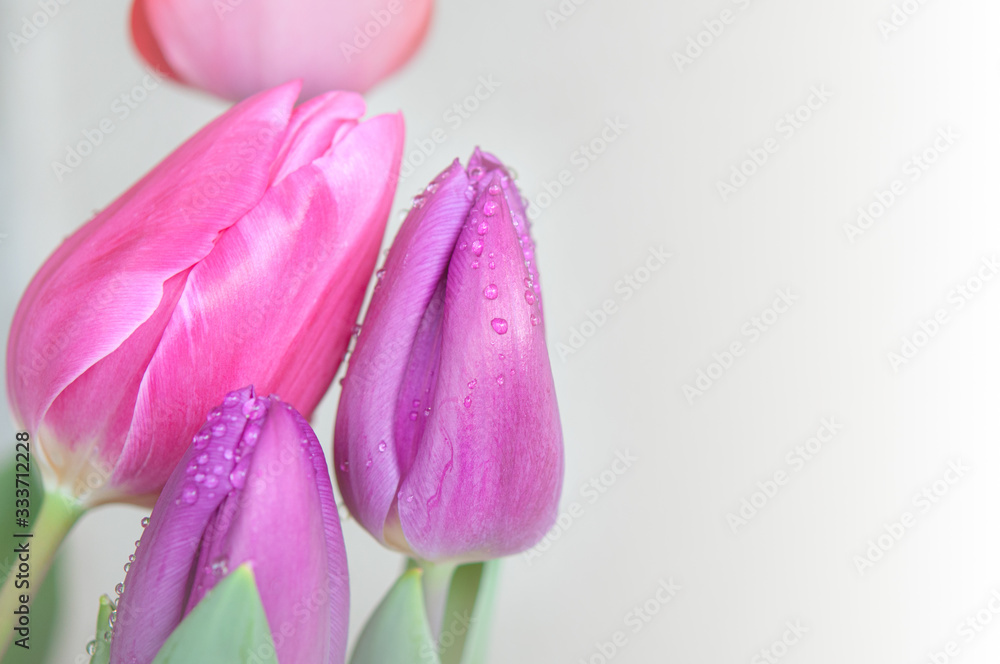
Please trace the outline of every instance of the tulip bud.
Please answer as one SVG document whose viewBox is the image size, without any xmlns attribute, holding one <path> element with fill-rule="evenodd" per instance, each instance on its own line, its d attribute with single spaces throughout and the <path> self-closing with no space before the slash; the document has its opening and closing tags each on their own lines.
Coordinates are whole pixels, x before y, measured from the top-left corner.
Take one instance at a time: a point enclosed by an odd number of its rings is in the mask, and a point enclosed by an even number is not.
<svg viewBox="0 0 1000 664">
<path fill-rule="evenodd" d="M 310 426 L 299 413 L 276 397 L 256 397 L 252 386 L 228 394 L 220 407 L 213 409 L 169 479 L 152 512 L 129 569 L 117 610 L 111 645 L 111 664 L 143 664 L 150 663 L 170 634 L 220 580 L 246 562 L 252 569 L 281 664 L 344 662 L 348 619 L 348 583 L 346 555 L 330 478 L 321 447 Z"/>
<path fill-rule="evenodd" d="M 520 195 L 507 170 L 494 156 L 476 151 L 466 171 L 457 161 L 418 195 L 390 250 L 347 370 L 335 428 L 335 470 L 344 500 L 354 517 L 384 544 L 428 561 L 474 561 L 509 555 L 538 543 L 555 519 L 563 472 L 562 436 L 544 332 L 540 289 L 532 242 Z"/>
<path fill-rule="evenodd" d="M 181 146 L 115 202 L 62 243 L 35 276 L 20 302 L 10 332 L 7 356 L 8 391 L 16 418 L 38 443 L 46 484 L 91 505 L 122 499 L 151 504 L 197 428 L 201 415 L 233 385 L 253 382 L 266 392 L 277 392 L 296 403 L 308 417 L 328 387 L 344 353 L 376 259 L 395 188 L 402 146 L 402 117 L 387 114 L 361 123 L 365 102 L 355 93 L 328 93 L 293 109 L 299 86 L 295 82 L 267 91 L 232 108 Z"/>
</svg>

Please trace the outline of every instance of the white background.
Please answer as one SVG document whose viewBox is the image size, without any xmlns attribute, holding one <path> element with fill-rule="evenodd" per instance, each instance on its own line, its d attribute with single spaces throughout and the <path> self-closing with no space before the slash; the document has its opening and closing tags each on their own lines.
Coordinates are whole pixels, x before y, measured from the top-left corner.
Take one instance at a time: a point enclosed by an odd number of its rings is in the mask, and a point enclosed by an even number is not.
<svg viewBox="0 0 1000 664">
<path fill-rule="evenodd" d="M 954 639 L 966 664 L 1000 659 L 1000 616 L 967 641 L 956 627 L 986 606 L 1000 583 L 998 400 L 1000 278 L 988 282 L 959 311 L 948 293 L 974 276 L 984 258 L 1000 257 L 997 146 L 1000 5 L 984 0 L 906 0 L 914 14 L 886 38 L 877 26 L 894 12 L 890 0 L 667 2 L 589 0 L 553 28 L 545 14 L 557 1 L 489 3 L 441 0 L 424 48 L 406 68 L 367 95 L 371 112 L 405 111 L 409 154 L 439 126 L 448 138 L 398 189 L 397 210 L 452 159 L 480 144 L 515 166 L 525 195 L 548 205 L 536 222 L 548 331 L 565 435 L 565 509 L 578 502 L 583 511 L 539 558 L 514 557 L 503 568 L 491 662 L 601 662 L 596 644 L 626 634 L 613 662 L 749 662 L 797 620 L 808 630 L 781 662 L 923 662 Z M 144 77 L 127 37 L 127 1 L 73 1 L 18 53 L 0 43 L 0 263 L 4 285 L 0 315 L 7 322 L 32 274 L 62 239 L 226 106 L 200 93 L 164 83 L 77 168 L 58 182 L 51 166 Z M 53 662 L 74 662 L 92 635 L 98 595 L 112 592 L 140 529 L 141 509 L 115 506 L 84 516 L 65 544 L 65 611 Z M 400 561 L 350 521 L 345 526 L 352 581 L 352 639 L 398 571 Z M 789 471 L 788 482 L 735 534 L 725 518 L 778 470 Z M 770 137 L 780 148 L 725 202 L 716 185 Z M 896 178 L 906 189 L 884 214 L 851 243 L 843 229 Z M 948 323 L 896 372 L 888 357 L 938 309 L 948 310 Z M 843 422 L 843 429 L 796 473 L 784 457 L 816 432 L 823 417 Z M 916 524 L 862 575 L 854 560 L 908 510 Z M 689 401 L 682 390 L 737 340 L 746 349 L 704 394 Z M 661 246 L 674 255 L 628 300 L 614 285 Z M 673 57 L 726 8 L 734 20 L 681 72 Z M 555 353 L 607 298 L 617 302 L 617 311 L 564 361 Z M 636 633 L 627 615 L 671 577 L 682 589 Z M 740 329 L 769 307 L 781 288 L 799 298 L 755 343 Z M 584 172 L 570 159 L 598 135 L 609 118 L 628 125 Z M 474 91 L 481 75 L 501 84 L 457 129 L 443 115 Z M 638 458 L 594 503 L 579 490 L 611 467 L 617 449 Z M 914 503 L 914 495 L 942 479 L 954 459 L 970 468 L 927 512 Z M 915 182 L 904 170 L 946 127 L 959 136 Z M 38 8 L 32 0 L 4 0 L 0 16 L 4 36 Z M 317 412 L 313 425 L 329 450 L 337 388 Z M 564 168 L 574 178 L 553 201 L 537 198 Z M 800 110 L 815 85 L 833 95 L 815 111 Z M 795 111 L 808 118 L 791 136 L 775 124 Z M 401 222 L 394 212 L 387 240 Z"/>
</svg>

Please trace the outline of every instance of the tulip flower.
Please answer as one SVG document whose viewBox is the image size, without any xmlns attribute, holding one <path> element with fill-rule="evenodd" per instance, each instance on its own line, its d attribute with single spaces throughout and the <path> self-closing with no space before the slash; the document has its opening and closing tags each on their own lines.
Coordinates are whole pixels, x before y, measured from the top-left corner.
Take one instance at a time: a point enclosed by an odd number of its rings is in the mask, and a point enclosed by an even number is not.
<svg viewBox="0 0 1000 664">
<path fill-rule="evenodd" d="M 402 145 L 402 121 L 396 114 L 360 122 L 365 102 L 355 93 L 328 93 L 293 109 L 298 84 L 288 84 L 242 102 L 190 139 L 116 201 L 66 240 L 39 270 L 21 300 L 10 331 L 7 359 L 8 390 L 16 417 L 33 437 L 47 485 L 90 506 L 119 499 L 150 505 L 182 455 L 202 416 L 234 384 L 254 383 L 294 401 L 308 417 L 329 386 L 349 340 L 376 259 L 395 188 Z"/>
<path fill-rule="evenodd" d="M 111 638 L 111 664 L 149 664 L 181 620 L 227 575 L 244 563 L 252 569 L 280 664 L 343 663 L 347 641 L 348 581 L 345 549 L 329 474 L 321 446 L 304 417 L 277 397 L 257 397 L 252 386 L 228 394 L 220 407 L 213 409 L 168 481 L 153 510 L 125 578 Z"/>
<path fill-rule="evenodd" d="M 335 427 L 334 457 L 338 483 L 349 511 L 374 536 L 387 545 L 430 563 L 485 560 L 525 550 L 539 541 L 555 520 L 563 472 L 562 436 L 546 343 L 538 274 L 524 208 L 510 174 L 494 156 L 476 151 L 465 170 L 457 161 L 433 181 L 415 201 L 390 250 L 348 366 Z"/>
<path fill-rule="evenodd" d="M 131 21 L 133 39 L 143 59 L 175 80 L 235 101 L 293 78 L 304 78 L 304 95 L 312 96 L 331 89 L 365 91 L 403 65 L 421 44 L 429 23 L 433 0 L 252 0 L 134 0 Z"/>
</svg>

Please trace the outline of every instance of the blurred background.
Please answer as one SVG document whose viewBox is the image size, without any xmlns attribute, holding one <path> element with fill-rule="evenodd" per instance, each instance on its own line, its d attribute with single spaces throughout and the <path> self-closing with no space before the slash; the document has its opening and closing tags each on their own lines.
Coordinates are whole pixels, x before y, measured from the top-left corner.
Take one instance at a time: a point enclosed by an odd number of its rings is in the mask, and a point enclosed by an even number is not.
<svg viewBox="0 0 1000 664">
<path fill-rule="evenodd" d="M 407 122 L 407 145 L 396 211 L 452 160 L 480 145 L 512 164 L 533 207 L 551 354 L 565 433 L 566 470 L 561 523 L 538 548 L 503 563 L 491 659 L 492 663 L 806 662 L 997 662 L 1000 645 L 1000 532 L 995 514 L 1000 503 L 1000 380 L 1000 237 L 998 183 L 1000 5 L 982 0 L 707 1 L 551 0 L 496 3 L 439 0 L 425 44 L 412 61 L 366 96 L 371 114 L 402 109 Z M 66 236 L 228 105 L 165 81 L 142 89 L 146 72 L 127 35 L 128 0 L 68 3 L 16 53 L 7 35 L 38 9 L 36 0 L 4 0 L 0 14 L 0 257 L 3 333 L 32 274 Z M 48 662 L 81 662 L 93 633 L 98 597 L 120 582 L 145 510 L 115 505 L 88 513 L 70 535 L 60 563 L 61 612 Z M 350 566 L 352 640 L 403 563 L 349 519 L 344 525 Z M 67 174 L 52 165 L 106 117 L 116 129 Z M 314 427 L 329 449 L 339 388 L 336 383 L 315 416 Z M 385 247 L 402 220 L 392 213 Z"/>
</svg>

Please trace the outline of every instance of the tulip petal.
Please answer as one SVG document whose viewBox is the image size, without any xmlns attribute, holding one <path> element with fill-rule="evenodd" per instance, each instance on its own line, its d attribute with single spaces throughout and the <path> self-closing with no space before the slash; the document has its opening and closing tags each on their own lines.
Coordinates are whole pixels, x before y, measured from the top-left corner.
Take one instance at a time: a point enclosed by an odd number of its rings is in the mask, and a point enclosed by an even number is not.
<svg viewBox="0 0 1000 664">
<path fill-rule="evenodd" d="M 89 369 L 123 345 L 176 294 L 166 284 L 209 254 L 220 234 L 253 207 L 264 194 L 271 165 L 280 145 L 299 86 L 291 84 L 261 94 L 235 107 L 187 141 L 134 186 L 59 247 L 32 280 L 19 305 L 12 326 L 7 355 L 8 390 L 16 416 L 26 428 L 35 432 L 57 395 Z M 114 361 L 121 375 L 137 374 L 156 342 L 156 330 L 141 333 L 127 356 Z M 103 412 L 113 411 L 119 403 L 132 401 L 137 386 L 127 380 L 111 379 L 94 386 L 104 398 Z M 80 441 L 67 441 L 71 447 Z"/>
<path fill-rule="evenodd" d="M 352 513 L 367 530 L 385 543 L 384 530 L 402 478 L 411 463 L 414 447 L 411 437 L 397 436 L 395 432 L 397 404 L 401 396 L 400 388 L 414 352 L 419 356 L 427 345 L 414 341 L 423 323 L 428 306 L 445 272 L 470 201 L 466 197 L 468 178 L 457 160 L 433 182 L 426 197 L 416 204 L 404 222 L 390 250 L 381 279 L 376 288 L 348 368 L 335 426 L 334 459 L 341 494 Z"/>
<path fill-rule="evenodd" d="M 398 115 L 384 115 L 358 125 L 334 146 L 333 152 L 292 173 L 268 191 L 259 204 L 220 238 L 212 252 L 190 271 L 187 284 L 140 386 L 133 423 L 111 484 L 139 494 L 158 488 L 180 453 L 169 432 L 197 427 L 197 415 L 217 403 L 231 385 L 254 383 L 262 393 L 276 393 L 296 404 L 308 418 L 326 391 L 343 356 L 375 262 L 394 193 L 403 139 L 402 121 Z M 164 407 L 180 397 L 185 403 Z"/>
<path fill-rule="evenodd" d="M 150 662 L 185 614 L 186 602 L 201 540 L 220 505 L 233 488 L 230 476 L 236 465 L 236 452 L 257 434 L 249 427 L 241 406 L 254 395 L 251 387 L 233 393 L 219 408 L 214 409 L 167 482 L 154 508 L 124 582 L 125 589 L 119 602 L 111 653 L 111 664 L 132 664 L 136 662 Z M 203 476 L 201 483 L 196 480 L 199 473 Z M 209 474 L 216 479 L 207 480 Z"/>
<path fill-rule="evenodd" d="M 335 137 L 342 129 L 356 126 L 366 109 L 364 100 L 360 95 L 348 92 L 330 92 L 307 101 L 295 109 L 290 120 L 284 143 L 272 168 L 271 185 L 277 184 L 289 174 L 317 159 L 332 149 Z"/>
<path fill-rule="evenodd" d="M 288 405 L 274 399 L 257 399 L 268 409 L 249 463 L 243 489 L 230 495 L 220 509 L 206 536 L 187 608 L 192 611 L 218 579 L 216 571 L 251 563 L 272 632 L 285 634 L 276 645 L 280 662 L 342 662 L 346 651 L 348 618 L 348 585 L 346 556 L 327 466 L 318 440 L 306 421 Z M 304 621 L 295 612 L 307 606 L 311 617 Z"/>
<path fill-rule="evenodd" d="M 202 0 L 138 0 L 145 5 L 146 22 L 162 54 L 183 81 L 230 99 L 240 99 L 261 89 L 295 78 L 303 78 L 306 98 L 333 89 L 365 91 L 407 61 L 424 37 L 429 21 L 433 0 L 362 0 L 301 0 L 275 4 L 260 0 L 243 0 L 239 3 L 209 2 Z M 136 36 L 136 43 L 145 43 L 145 36 Z M 139 47 L 144 56 L 152 50 Z"/>
<path fill-rule="evenodd" d="M 526 294 L 532 281 L 524 259 L 522 243 L 514 227 L 509 197 L 519 196 L 515 187 L 495 171 L 480 189 L 480 194 L 458 239 L 458 247 L 449 265 L 442 326 L 441 359 L 429 421 L 414 460 L 401 485 L 398 513 L 403 533 L 415 553 L 428 560 L 483 560 L 522 551 L 537 542 L 554 522 L 563 472 L 562 439 L 553 381 L 537 300 Z M 483 253 L 478 268 L 471 247 L 475 240 L 483 241 Z"/>
<path fill-rule="evenodd" d="M 147 0 L 136 0 L 132 7 L 130 19 L 131 29 L 134 44 L 144 60 L 160 73 L 176 81 L 180 81 L 179 77 L 171 68 L 154 37 L 150 26 L 146 8 Z"/>
</svg>

